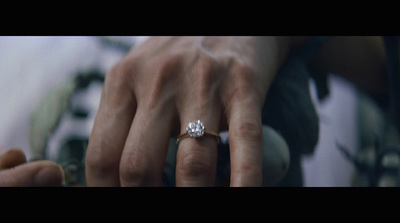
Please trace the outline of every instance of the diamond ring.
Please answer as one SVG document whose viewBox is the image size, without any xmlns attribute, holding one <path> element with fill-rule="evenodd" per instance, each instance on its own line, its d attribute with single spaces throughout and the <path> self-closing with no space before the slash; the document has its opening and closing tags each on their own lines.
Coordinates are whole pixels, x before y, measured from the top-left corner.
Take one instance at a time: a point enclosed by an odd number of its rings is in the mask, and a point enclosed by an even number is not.
<svg viewBox="0 0 400 223">
<path fill-rule="evenodd" d="M 194 138 L 198 138 L 202 137 L 206 135 L 213 136 L 216 138 L 218 144 L 219 140 L 220 142 L 220 138 L 219 134 L 214 132 L 205 130 L 205 128 L 202 122 L 203 121 L 198 120 L 197 121 L 189 122 L 187 129 L 186 127 L 186 132 L 181 134 L 176 137 L 176 142 L 179 143 L 180 141 L 181 140 L 188 137 Z"/>
</svg>

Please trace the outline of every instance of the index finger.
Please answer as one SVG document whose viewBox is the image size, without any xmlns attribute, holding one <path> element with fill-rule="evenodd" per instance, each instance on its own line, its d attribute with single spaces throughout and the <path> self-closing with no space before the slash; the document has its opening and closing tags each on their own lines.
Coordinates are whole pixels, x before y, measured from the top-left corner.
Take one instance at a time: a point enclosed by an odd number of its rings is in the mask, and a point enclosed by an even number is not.
<svg viewBox="0 0 400 223">
<path fill-rule="evenodd" d="M 86 178 L 88 186 L 120 186 L 119 173 L 119 165 L 121 156 L 130 127 L 136 111 L 136 102 L 128 81 L 127 75 L 129 75 L 131 69 L 128 63 L 124 63 L 120 62 L 114 66 L 106 76 L 105 82 L 98 111 L 96 117 L 92 132 L 90 137 L 86 155 Z"/>
</svg>

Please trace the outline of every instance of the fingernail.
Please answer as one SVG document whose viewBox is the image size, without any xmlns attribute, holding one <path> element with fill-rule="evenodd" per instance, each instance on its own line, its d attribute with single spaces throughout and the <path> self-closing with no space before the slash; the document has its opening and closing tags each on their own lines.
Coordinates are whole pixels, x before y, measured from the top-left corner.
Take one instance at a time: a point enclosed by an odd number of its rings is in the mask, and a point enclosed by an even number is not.
<svg viewBox="0 0 400 223">
<path fill-rule="evenodd" d="M 49 166 L 44 168 L 37 173 L 34 179 L 35 186 L 42 187 L 50 187 L 61 186 L 64 175 L 64 171 L 63 170 L 60 166 L 56 165 L 52 166 Z"/>
</svg>

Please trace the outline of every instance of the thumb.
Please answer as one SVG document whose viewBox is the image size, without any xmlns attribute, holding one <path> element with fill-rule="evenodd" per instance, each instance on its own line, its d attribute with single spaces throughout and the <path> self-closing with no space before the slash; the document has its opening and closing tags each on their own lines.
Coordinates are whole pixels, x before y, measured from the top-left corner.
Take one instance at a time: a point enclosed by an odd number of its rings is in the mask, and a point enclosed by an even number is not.
<svg viewBox="0 0 400 223">
<path fill-rule="evenodd" d="M 21 149 L 17 148 L 13 148 L 9 150 L 0 155 L 0 169 L 7 169 L 21 164 L 26 163 L 26 159 L 25 155 Z"/>
</svg>

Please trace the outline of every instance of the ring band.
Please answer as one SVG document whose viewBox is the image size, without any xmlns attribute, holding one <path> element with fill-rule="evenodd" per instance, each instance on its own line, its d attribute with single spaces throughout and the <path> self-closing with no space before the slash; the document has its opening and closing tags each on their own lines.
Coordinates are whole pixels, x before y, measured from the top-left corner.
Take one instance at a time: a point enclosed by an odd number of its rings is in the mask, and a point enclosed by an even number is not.
<svg viewBox="0 0 400 223">
<path fill-rule="evenodd" d="M 188 137 L 195 138 L 199 138 L 207 135 L 215 137 L 217 141 L 217 144 L 220 140 L 220 136 L 218 133 L 210 131 L 205 130 L 203 123 L 199 120 L 196 121 L 192 122 L 189 122 L 187 129 L 186 127 L 186 132 L 181 134 L 176 137 L 176 143 L 178 144 L 180 141 L 181 140 Z"/>
</svg>

